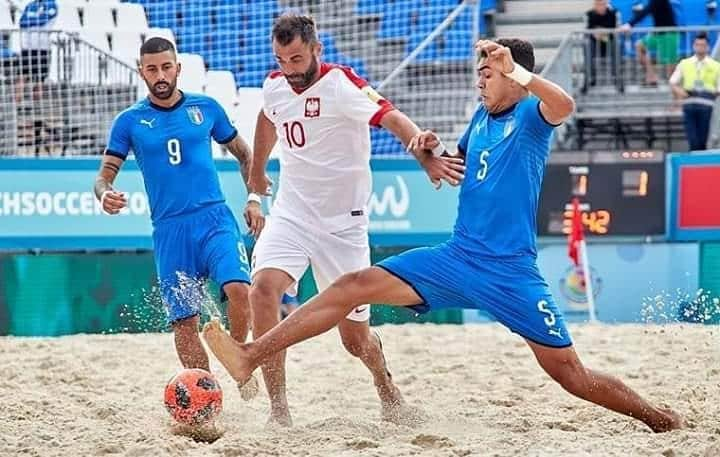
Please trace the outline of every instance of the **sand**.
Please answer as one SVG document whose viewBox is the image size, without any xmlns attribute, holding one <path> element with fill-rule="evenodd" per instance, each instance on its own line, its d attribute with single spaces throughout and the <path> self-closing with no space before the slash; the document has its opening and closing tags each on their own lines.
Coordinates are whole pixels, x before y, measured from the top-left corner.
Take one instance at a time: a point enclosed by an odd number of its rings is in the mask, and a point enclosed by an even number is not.
<svg viewBox="0 0 720 457">
<path fill-rule="evenodd" d="M 439 325 L 380 326 L 392 372 L 408 402 L 423 409 L 429 420 L 415 429 L 381 422 L 378 402 L 365 367 L 344 352 L 335 331 L 292 348 L 288 357 L 289 395 L 296 427 L 284 430 L 266 428 L 268 408 L 264 389 L 255 400 L 245 403 L 220 365 L 213 360 L 212 365 L 225 389 L 225 406 L 220 423 L 225 435 L 211 444 L 201 443 L 170 433 L 170 420 L 162 404 L 163 385 L 179 368 L 169 334 L 80 335 L 57 338 L 0 338 L 0 456 L 28 455 L 49 456 L 300 456 L 396 456 L 407 455 L 470 456 L 569 456 L 582 455 L 615 456 L 642 455 L 720 457 L 720 327 L 686 325 L 656 326 L 572 326 L 578 352 L 588 366 L 614 373 L 654 401 L 674 407 L 686 417 L 689 428 L 660 435 L 653 434 L 642 424 L 571 397 L 542 373 L 522 341 L 499 326 L 478 324 L 461 326 Z"/>
</svg>

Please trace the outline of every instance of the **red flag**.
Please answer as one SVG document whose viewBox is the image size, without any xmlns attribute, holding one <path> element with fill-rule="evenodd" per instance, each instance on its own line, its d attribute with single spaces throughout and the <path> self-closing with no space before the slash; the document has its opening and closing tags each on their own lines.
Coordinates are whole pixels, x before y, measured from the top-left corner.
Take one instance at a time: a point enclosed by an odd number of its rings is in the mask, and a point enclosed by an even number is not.
<svg viewBox="0 0 720 457">
<path fill-rule="evenodd" d="M 571 231 L 568 237 L 568 255 L 576 266 L 580 266 L 579 249 L 579 242 L 584 240 L 584 232 L 581 212 L 579 206 L 579 200 L 576 196 L 572 201 L 573 210 Z"/>
</svg>

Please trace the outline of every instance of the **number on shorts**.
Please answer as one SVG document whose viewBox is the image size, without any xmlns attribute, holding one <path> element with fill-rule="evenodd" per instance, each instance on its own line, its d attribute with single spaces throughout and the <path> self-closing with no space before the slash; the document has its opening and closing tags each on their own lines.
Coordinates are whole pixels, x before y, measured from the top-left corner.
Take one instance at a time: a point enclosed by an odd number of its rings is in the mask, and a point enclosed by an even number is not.
<svg viewBox="0 0 720 457">
<path fill-rule="evenodd" d="M 547 317 L 544 318 L 544 321 L 547 326 L 550 327 L 554 326 L 556 319 L 554 314 L 551 310 L 547 308 L 548 304 L 547 300 L 540 300 L 537 304 L 538 310 L 542 313 L 547 314 Z"/>
<path fill-rule="evenodd" d="M 180 143 L 178 139 L 174 138 L 167 141 L 167 147 L 169 156 L 169 160 L 170 164 L 175 165 L 180 164 L 182 160 L 181 153 Z"/>
</svg>

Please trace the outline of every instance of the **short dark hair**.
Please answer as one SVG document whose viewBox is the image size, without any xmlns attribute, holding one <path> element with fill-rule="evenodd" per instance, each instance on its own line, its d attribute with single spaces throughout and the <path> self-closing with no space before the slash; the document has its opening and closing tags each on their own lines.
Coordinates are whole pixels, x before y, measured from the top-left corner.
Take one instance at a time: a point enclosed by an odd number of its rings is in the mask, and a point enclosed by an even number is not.
<svg viewBox="0 0 720 457">
<path fill-rule="evenodd" d="M 534 49 L 532 44 L 525 40 L 513 38 L 503 38 L 495 40 L 495 42 L 500 45 L 509 48 L 513 59 L 515 62 L 527 70 L 533 73 L 535 66 L 535 62 Z"/>
<path fill-rule="evenodd" d="M 693 41 L 700 40 L 704 40 L 709 43 L 709 38 L 707 32 L 701 31 L 702 32 L 698 32 Z"/>
<path fill-rule="evenodd" d="M 308 15 L 303 15 L 295 13 L 285 13 L 277 18 L 272 29 L 272 39 L 282 46 L 286 46 L 292 42 L 295 38 L 299 36 L 304 44 L 313 44 L 318 42 L 317 31 L 314 19 Z"/>
<path fill-rule="evenodd" d="M 146 40 L 142 45 L 140 49 L 140 56 L 147 54 L 154 54 L 163 52 L 168 51 L 175 53 L 175 47 L 172 42 L 164 38 L 160 37 L 153 37 Z"/>
</svg>

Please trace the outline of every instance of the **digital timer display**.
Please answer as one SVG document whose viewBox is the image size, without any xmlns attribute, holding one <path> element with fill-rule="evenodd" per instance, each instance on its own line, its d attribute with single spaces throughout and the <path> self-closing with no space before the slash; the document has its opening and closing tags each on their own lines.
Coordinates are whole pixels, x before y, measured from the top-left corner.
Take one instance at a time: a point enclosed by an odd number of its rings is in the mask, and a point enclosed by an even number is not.
<svg viewBox="0 0 720 457">
<path fill-rule="evenodd" d="M 665 176 L 664 153 L 659 151 L 636 151 L 632 152 L 593 152 L 557 153 L 552 156 L 546 169 L 538 214 L 538 232 L 541 236 L 564 235 L 570 233 L 572 217 L 571 201 L 575 197 L 579 198 L 584 227 L 589 235 L 662 235 L 665 229 Z"/>
</svg>

